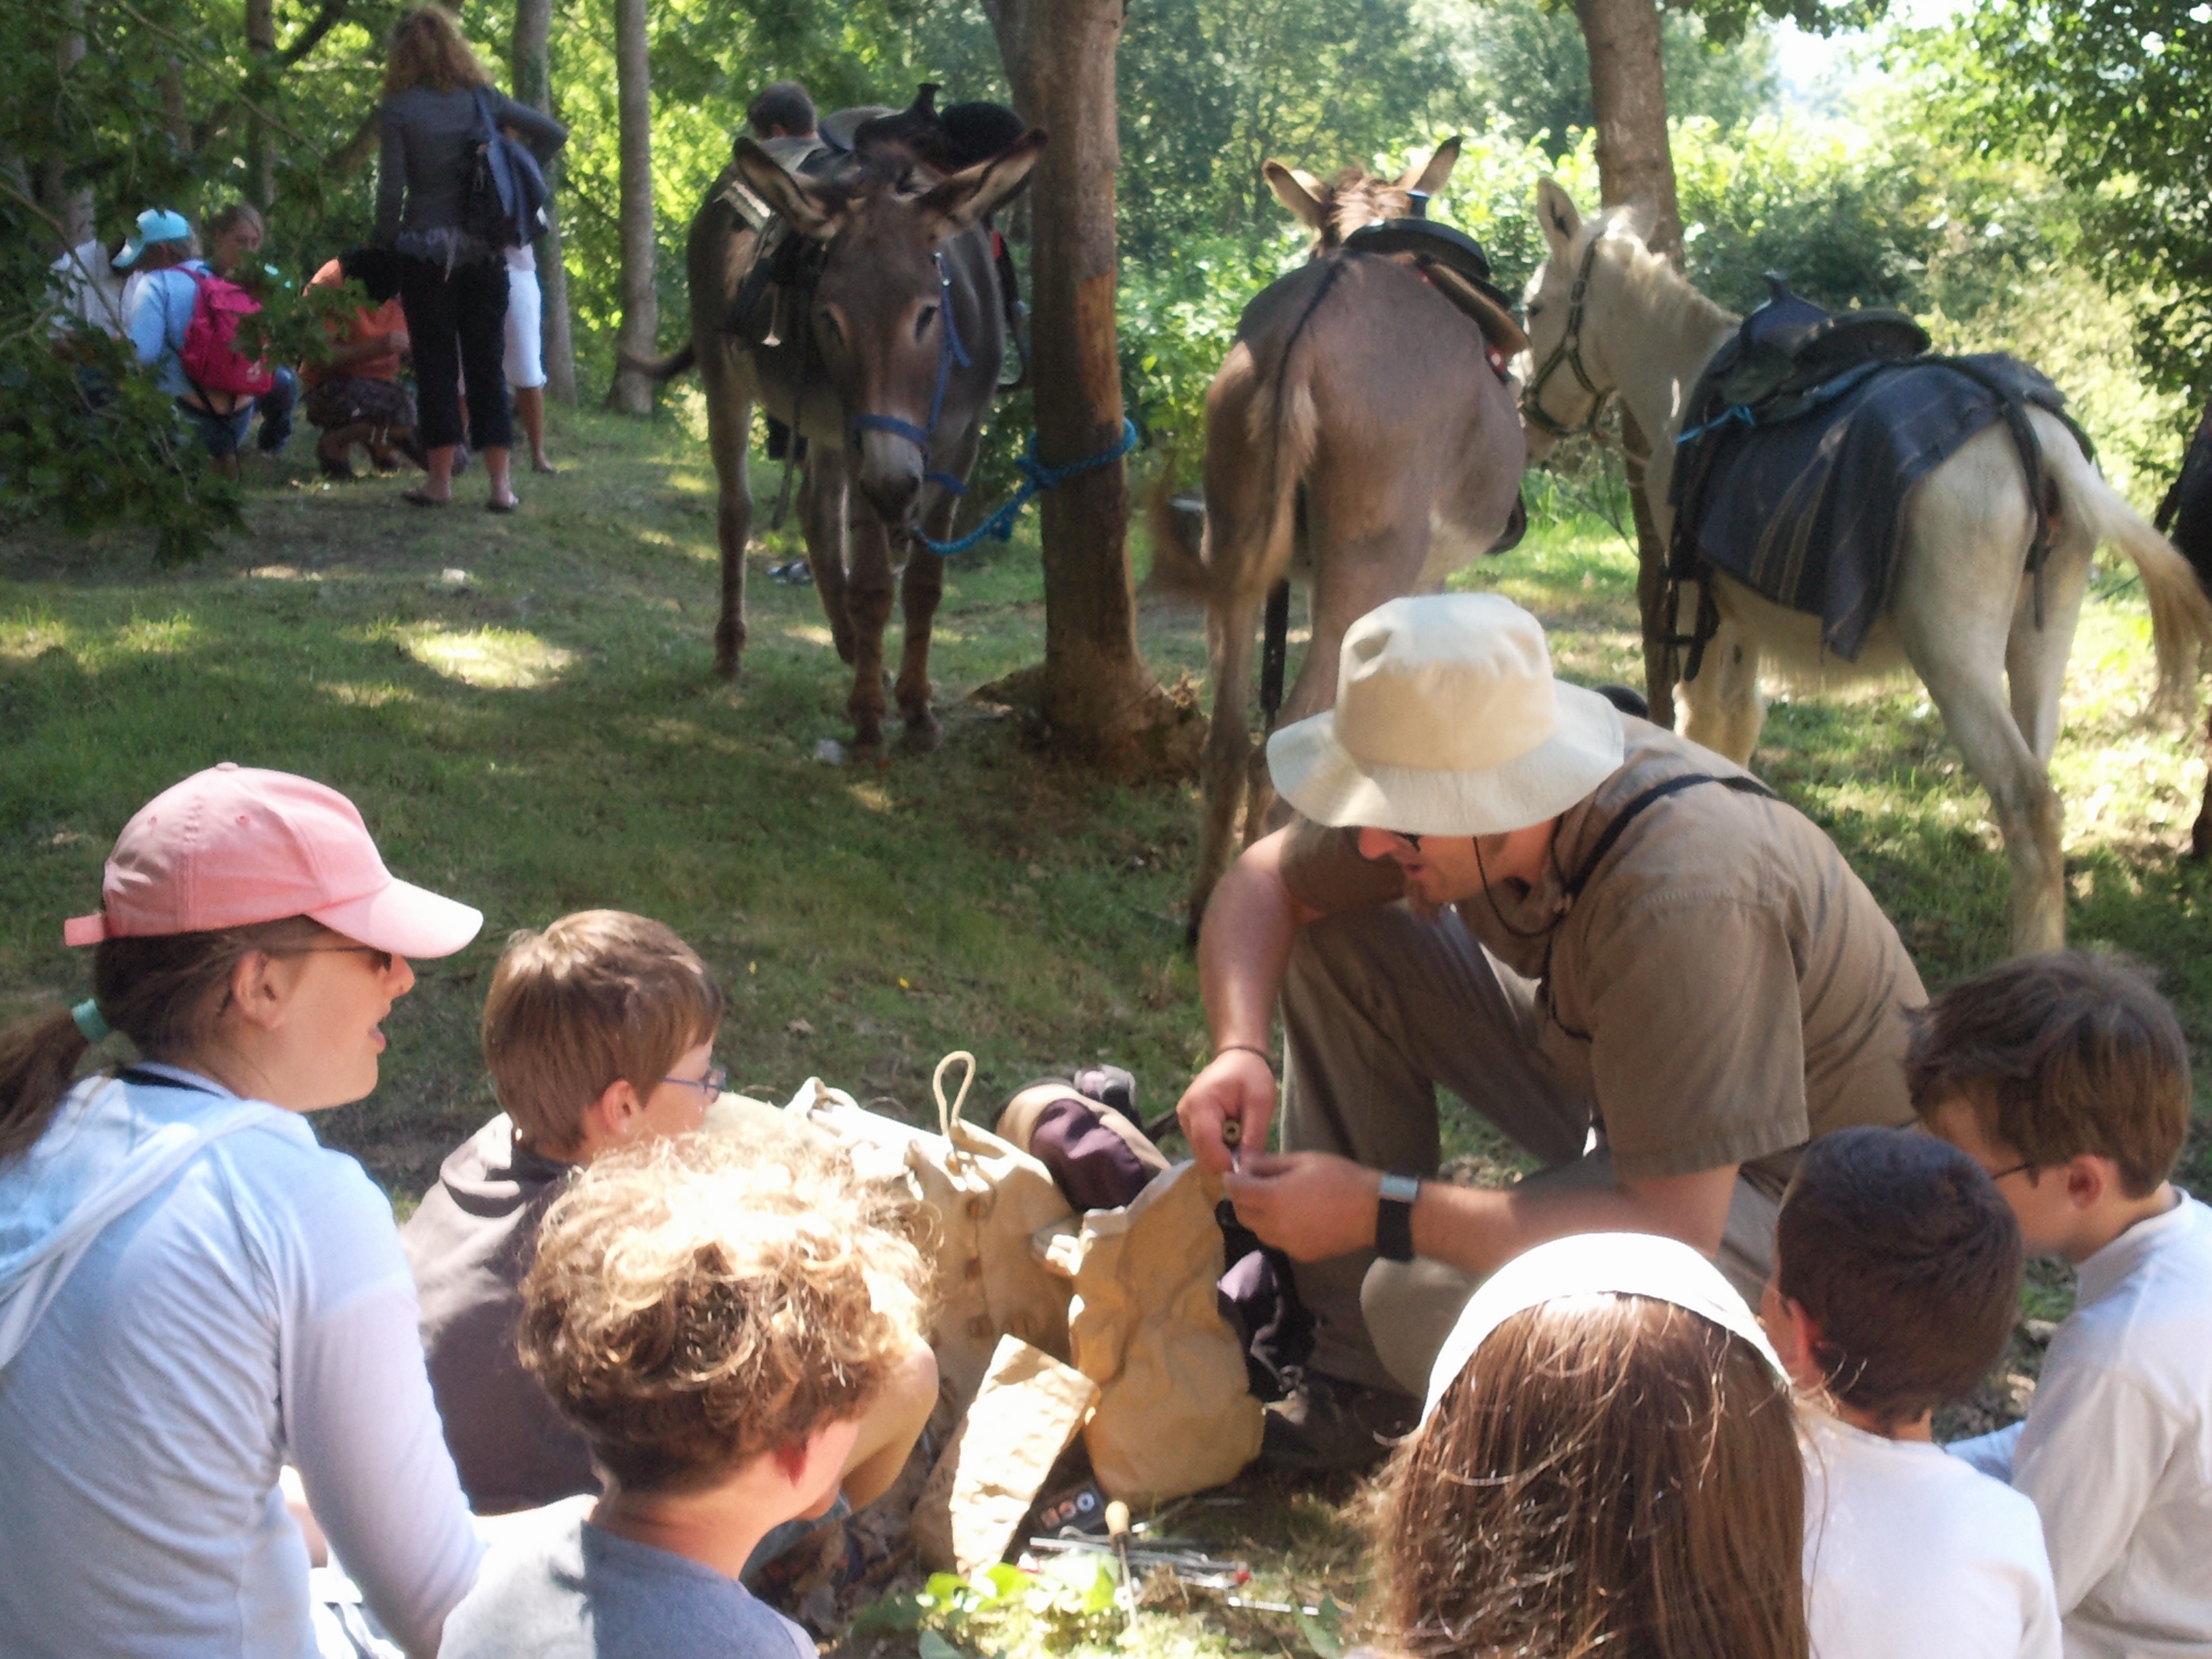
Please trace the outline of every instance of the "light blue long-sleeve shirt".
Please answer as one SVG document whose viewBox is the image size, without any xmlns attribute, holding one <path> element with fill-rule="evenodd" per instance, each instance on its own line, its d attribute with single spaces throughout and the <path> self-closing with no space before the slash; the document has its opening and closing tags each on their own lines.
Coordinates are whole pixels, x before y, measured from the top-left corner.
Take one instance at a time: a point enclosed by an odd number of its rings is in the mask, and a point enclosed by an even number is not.
<svg viewBox="0 0 2212 1659">
<path fill-rule="evenodd" d="M 141 363 L 155 367 L 160 388 L 174 397 L 185 397 L 193 390 L 181 365 L 181 353 L 196 302 L 197 287 L 189 272 L 210 274 L 205 262 L 197 259 L 148 274 L 140 288 L 128 324 L 128 333 Z"/>
</svg>

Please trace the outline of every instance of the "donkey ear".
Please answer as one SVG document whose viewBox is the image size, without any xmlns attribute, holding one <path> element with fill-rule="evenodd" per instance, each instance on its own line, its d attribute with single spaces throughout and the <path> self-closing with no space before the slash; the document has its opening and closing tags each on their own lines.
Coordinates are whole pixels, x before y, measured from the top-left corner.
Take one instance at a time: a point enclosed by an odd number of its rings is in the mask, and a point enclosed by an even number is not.
<svg viewBox="0 0 2212 1659">
<path fill-rule="evenodd" d="M 1316 195 L 1319 182 L 1310 176 L 1276 161 L 1269 160 L 1263 164 L 1263 176 L 1280 204 L 1314 232 L 1320 233 L 1327 228 L 1328 211 Z"/>
<path fill-rule="evenodd" d="M 1554 179 L 1547 176 L 1539 181 L 1536 201 L 1539 222 L 1554 256 L 1564 256 L 1582 228 L 1582 218 L 1573 201 Z"/>
<path fill-rule="evenodd" d="M 1401 188 L 1411 191 L 1416 190 L 1432 196 L 1440 191 L 1451 173 L 1461 154 L 1463 138 L 1456 134 L 1440 145 L 1425 163 L 1409 167 L 1399 182 Z"/>
<path fill-rule="evenodd" d="M 1043 130 L 1031 126 L 995 156 L 942 180 L 928 191 L 922 202 L 923 208 L 945 222 L 948 235 L 973 228 L 1026 185 L 1032 169 L 1048 139 Z"/>
<path fill-rule="evenodd" d="M 777 215 L 807 236 L 818 239 L 829 235 L 843 210 L 840 205 L 795 178 L 760 148 L 750 136 L 739 136 L 733 145 L 733 161 L 748 186 Z"/>
</svg>

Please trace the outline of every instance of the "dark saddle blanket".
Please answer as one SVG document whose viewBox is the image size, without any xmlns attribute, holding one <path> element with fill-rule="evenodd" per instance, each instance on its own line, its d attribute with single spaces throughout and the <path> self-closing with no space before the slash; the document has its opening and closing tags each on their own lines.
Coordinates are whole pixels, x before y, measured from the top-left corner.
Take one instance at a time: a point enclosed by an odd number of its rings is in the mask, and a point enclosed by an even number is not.
<svg viewBox="0 0 2212 1659">
<path fill-rule="evenodd" d="M 2021 450 L 2039 513 L 2041 465 L 2023 410 L 2031 404 L 2063 416 L 2064 396 L 2039 372 L 2007 356 L 1929 356 L 1926 337 L 1909 319 L 1890 313 L 1827 313 L 1789 294 L 1778 280 L 1776 298 L 1750 315 L 1738 337 L 1719 352 L 1696 388 L 1678 447 L 1669 496 L 1676 511 L 1671 561 L 1675 580 L 1701 580 L 1717 568 L 1775 604 L 1821 617 L 1823 647 L 1854 661 L 1888 600 L 1908 494 L 1914 484 L 1990 425 L 2006 421 Z"/>
</svg>

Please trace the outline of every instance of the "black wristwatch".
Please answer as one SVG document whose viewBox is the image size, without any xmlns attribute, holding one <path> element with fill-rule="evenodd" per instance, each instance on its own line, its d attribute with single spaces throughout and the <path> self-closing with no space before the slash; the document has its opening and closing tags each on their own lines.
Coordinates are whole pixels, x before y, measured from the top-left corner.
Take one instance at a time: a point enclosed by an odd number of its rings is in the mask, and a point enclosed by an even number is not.
<svg viewBox="0 0 2212 1659">
<path fill-rule="evenodd" d="M 1422 1183 L 1418 1176 L 1392 1172 L 1382 1176 L 1379 1191 L 1375 1248 L 1377 1255 L 1384 1260 L 1403 1262 L 1414 1259 L 1412 1231 L 1413 1210 Z"/>
</svg>

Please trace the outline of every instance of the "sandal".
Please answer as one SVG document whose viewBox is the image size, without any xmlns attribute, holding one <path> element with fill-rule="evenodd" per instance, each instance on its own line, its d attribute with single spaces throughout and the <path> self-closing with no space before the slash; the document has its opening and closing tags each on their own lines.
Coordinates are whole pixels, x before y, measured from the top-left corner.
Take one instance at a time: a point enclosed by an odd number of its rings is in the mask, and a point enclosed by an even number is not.
<svg viewBox="0 0 2212 1659">
<path fill-rule="evenodd" d="M 495 499 L 487 500 L 486 507 L 489 512 L 500 514 L 509 514 L 517 511 L 521 504 L 520 498 L 515 497 L 503 502 Z"/>
<path fill-rule="evenodd" d="M 402 500 L 416 507 L 442 508 L 452 505 L 451 497 L 442 498 L 432 496 L 417 489 L 410 489 L 403 493 Z"/>
</svg>

